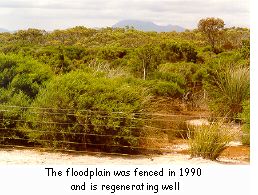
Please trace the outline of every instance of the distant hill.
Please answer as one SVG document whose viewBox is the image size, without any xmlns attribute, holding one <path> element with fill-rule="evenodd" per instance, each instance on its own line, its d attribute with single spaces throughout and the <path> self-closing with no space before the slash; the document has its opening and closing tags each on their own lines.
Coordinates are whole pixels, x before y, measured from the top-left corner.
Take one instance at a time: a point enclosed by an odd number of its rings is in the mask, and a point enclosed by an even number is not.
<svg viewBox="0 0 258 195">
<path fill-rule="evenodd" d="M 161 26 L 156 24 L 152 22 L 147 21 L 133 20 L 124 20 L 120 21 L 111 27 L 116 28 L 123 28 L 127 26 L 132 27 L 133 27 L 138 30 L 144 31 L 148 31 L 165 32 L 172 32 L 170 31 L 182 32 L 186 30 L 182 27 L 177 25 L 173 25 Z"/>
<path fill-rule="evenodd" d="M 0 33 L 7 32 L 9 32 L 9 30 L 2 28 L 0 28 Z"/>
</svg>

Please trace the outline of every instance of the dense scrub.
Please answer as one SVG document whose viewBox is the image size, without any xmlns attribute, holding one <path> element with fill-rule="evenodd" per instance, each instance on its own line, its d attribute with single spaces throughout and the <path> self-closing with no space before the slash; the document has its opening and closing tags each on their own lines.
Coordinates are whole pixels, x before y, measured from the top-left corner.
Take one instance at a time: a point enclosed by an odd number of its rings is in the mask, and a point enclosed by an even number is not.
<svg viewBox="0 0 258 195">
<path fill-rule="evenodd" d="M 143 32 L 132 29 L 121 29 L 105 28 L 97 30 L 84 27 L 76 27 L 68 29 L 49 32 L 36 29 L 21 30 L 14 33 L 0 33 L 0 127 L 1 143 L 8 144 L 38 145 L 42 146 L 78 150 L 94 149 L 115 152 L 140 152 L 141 144 L 138 137 L 144 137 L 149 133 L 144 126 L 146 120 L 145 111 L 148 107 L 150 98 L 161 97 L 184 102 L 190 105 L 189 109 L 198 109 L 199 104 L 195 102 L 201 99 L 205 100 L 214 116 L 228 117 L 233 121 L 236 117 L 245 118 L 243 123 L 248 124 L 246 120 L 247 110 L 244 102 L 249 101 L 249 76 L 250 52 L 249 29 L 238 28 L 221 29 L 216 41 L 211 46 L 202 31 L 194 30 L 180 33 L 172 32 L 167 33 Z"/>
<path fill-rule="evenodd" d="M 12 140 L 12 138 L 18 138 L 26 136 L 21 132 L 15 130 L 20 123 L 23 124 L 22 118 L 26 110 L 32 103 L 39 92 L 44 86 L 46 81 L 52 78 L 53 74 L 50 67 L 47 65 L 42 64 L 30 58 L 12 54 L 6 55 L 0 54 L 0 116 L 0 136 L 11 138 L 9 139 L 5 139 L 3 138 L 1 142 L 8 143 L 13 143 L 20 142 L 25 143 L 21 140 Z"/>
</svg>

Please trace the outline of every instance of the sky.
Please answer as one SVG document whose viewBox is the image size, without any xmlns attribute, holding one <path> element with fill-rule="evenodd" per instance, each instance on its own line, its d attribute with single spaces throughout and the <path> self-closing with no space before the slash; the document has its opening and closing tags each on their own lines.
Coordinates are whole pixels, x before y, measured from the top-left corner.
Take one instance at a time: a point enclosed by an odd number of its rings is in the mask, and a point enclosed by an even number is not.
<svg viewBox="0 0 258 195">
<path fill-rule="evenodd" d="M 11 30 L 34 28 L 49 30 L 70 28 L 75 26 L 98 27 L 102 27 L 111 26 L 120 20 L 129 19 L 134 19 L 147 21 L 151 21 L 159 25 L 166 25 L 170 24 L 175 25 L 179 25 L 190 30 L 196 28 L 199 20 L 208 17 L 214 17 L 223 19 L 225 21 L 226 27 L 234 26 L 245 27 L 249 27 L 249 0 L 0 0 L 0 28 Z"/>
</svg>

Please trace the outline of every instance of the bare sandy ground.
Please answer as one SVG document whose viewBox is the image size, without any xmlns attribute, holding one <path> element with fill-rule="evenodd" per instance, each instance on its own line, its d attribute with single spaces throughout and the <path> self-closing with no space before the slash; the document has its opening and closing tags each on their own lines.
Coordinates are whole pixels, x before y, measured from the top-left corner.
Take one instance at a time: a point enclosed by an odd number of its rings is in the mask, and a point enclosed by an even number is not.
<svg viewBox="0 0 258 195">
<path fill-rule="evenodd" d="M 225 158 L 218 161 L 212 161 L 200 158 L 192 158 L 188 155 L 180 154 L 168 154 L 149 157 L 116 156 L 112 155 L 100 155 L 78 154 L 68 154 L 57 152 L 47 152 L 39 151 L 32 149 L 0 149 L 0 165 L 19 165 L 23 164 L 26 165 L 30 164 L 37 165 L 44 164 L 67 165 L 67 164 L 74 165 L 98 165 L 102 164 L 117 165 L 147 165 L 170 164 L 176 164 L 180 165 L 189 164 L 193 165 L 200 164 L 250 164 L 247 162 Z"/>
</svg>

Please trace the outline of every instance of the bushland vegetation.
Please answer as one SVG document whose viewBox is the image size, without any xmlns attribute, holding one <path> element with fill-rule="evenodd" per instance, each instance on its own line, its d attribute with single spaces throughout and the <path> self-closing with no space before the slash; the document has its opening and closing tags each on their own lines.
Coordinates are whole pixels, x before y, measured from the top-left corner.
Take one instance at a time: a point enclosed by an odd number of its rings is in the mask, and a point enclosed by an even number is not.
<svg viewBox="0 0 258 195">
<path fill-rule="evenodd" d="M 26 146 L 35 145 L 57 148 L 80 150 L 90 149 L 103 151 L 132 153 L 143 152 L 140 148 L 144 144 L 140 138 L 160 135 L 156 132 L 147 131 L 144 126 L 146 120 L 151 120 L 150 116 L 146 114 L 150 107 L 151 102 L 155 104 L 155 99 L 163 98 L 186 103 L 190 105 L 189 109 L 200 109 L 199 98 L 195 94 L 202 94 L 210 112 L 214 116 L 228 117 L 230 121 L 238 120 L 245 124 L 244 131 L 249 132 L 249 94 L 250 83 L 249 79 L 250 53 L 250 29 L 236 27 L 224 28 L 224 23 L 221 19 L 209 18 L 200 21 L 197 29 L 180 32 L 169 32 L 163 33 L 138 31 L 130 28 L 102 28 L 97 30 L 80 26 L 64 30 L 55 30 L 51 32 L 37 29 L 20 30 L 13 33 L 0 33 L 0 128 L 1 144 L 21 144 Z M 244 143 L 249 144 L 248 137 L 243 137 Z"/>
</svg>

